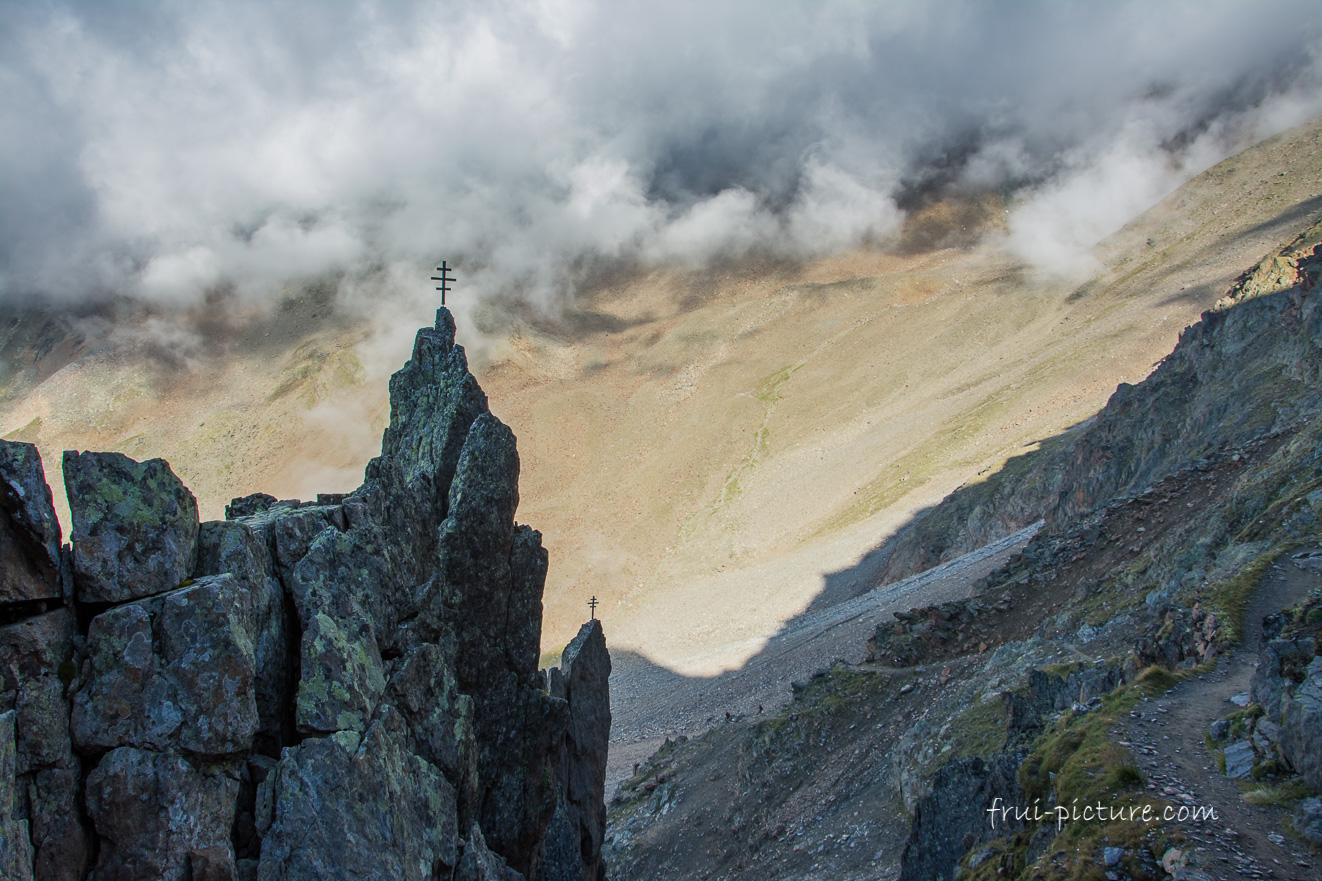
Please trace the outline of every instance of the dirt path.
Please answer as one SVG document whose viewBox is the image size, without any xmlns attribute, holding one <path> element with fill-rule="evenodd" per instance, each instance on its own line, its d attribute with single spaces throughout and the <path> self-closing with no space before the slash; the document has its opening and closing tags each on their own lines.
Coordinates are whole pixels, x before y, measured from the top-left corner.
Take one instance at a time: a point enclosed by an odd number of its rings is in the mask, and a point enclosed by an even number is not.
<svg viewBox="0 0 1322 881">
<path fill-rule="evenodd" d="M 905 580 L 878 588 L 846 601 L 805 614 L 789 624 L 742 668 L 712 678 L 684 677 L 636 655 L 615 654 L 611 679 L 612 727 L 607 779 L 608 794 L 631 775 L 634 764 L 648 758 L 668 737 L 694 736 L 729 718 L 773 712 L 792 698 L 791 682 L 805 679 L 838 659 L 857 664 L 866 655 L 866 642 L 880 621 L 889 620 L 891 612 L 964 598 L 982 578 L 1026 545 L 1039 527 L 1038 523 L 990 545 Z"/>
<path fill-rule="evenodd" d="M 1239 784 L 1218 771 L 1216 757 L 1204 745 L 1204 736 L 1211 722 L 1237 709 L 1229 698 L 1248 691 L 1261 641 L 1261 619 L 1301 599 L 1319 580 L 1318 570 L 1304 570 L 1283 556 L 1261 584 L 1246 616 L 1246 641 L 1235 651 L 1223 656 L 1213 672 L 1182 683 L 1161 698 L 1141 704 L 1131 721 L 1115 734 L 1132 750 L 1154 793 L 1174 803 L 1215 808 L 1217 821 L 1182 824 L 1192 852 L 1191 866 L 1211 878 L 1270 878 L 1285 881 L 1315 881 L 1319 876 L 1319 859 L 1309 853 L 1305 845 L 1287 835 L 1283 825 L 1289 813 L 1281 808 L 1255 806 L 1244 801 Z"/>
</svg>

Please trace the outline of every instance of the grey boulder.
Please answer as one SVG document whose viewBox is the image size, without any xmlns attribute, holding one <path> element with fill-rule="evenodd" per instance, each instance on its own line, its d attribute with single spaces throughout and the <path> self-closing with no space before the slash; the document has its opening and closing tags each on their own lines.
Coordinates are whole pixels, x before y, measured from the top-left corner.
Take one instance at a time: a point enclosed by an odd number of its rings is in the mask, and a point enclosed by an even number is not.
<svg viewBox="0 0 1322 881">
<path fill-rule="evenodd" d="M 77 599 L 89 603 L 119 603 L 157 594 L 177 587 L 189 577 L 196 561 L 199 524 L 196 500 L 162 458 L 139 463 L 119 453 L 65 451 L 63 461 L 64 476 L 72 523 L 73 568 Z"/>
<path fill-rule="evenodd" d="M 59 599 L 62 594 L 59 575 L 60 531 L 53 507 L 51 492 L 45 481 L 40 455 L 36 448 L 29 444 L 0 440 L 0 605 L 46 599 Z"/>
</svg>

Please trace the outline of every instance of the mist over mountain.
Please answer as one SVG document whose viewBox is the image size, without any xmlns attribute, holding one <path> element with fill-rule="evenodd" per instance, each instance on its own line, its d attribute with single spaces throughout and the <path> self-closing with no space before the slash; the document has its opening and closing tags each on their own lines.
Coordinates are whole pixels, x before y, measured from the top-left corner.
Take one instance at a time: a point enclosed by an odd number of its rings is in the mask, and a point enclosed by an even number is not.
<svg viewBox="0 0 1322 881">
<path fill-rule="evenodd" d="M 994 190 L 1008 197 L 1004 232 L 1013 251 L 1043 270 L 1065 274 L 1088 268 L 1084 250 L 1220 157 L 1322 111 L 1322 8 L 1314 3 L 1021 3 L 1013 4 L 605 3 L 559 0 L 505 4 L 252 2 L 63 2 L 0 5 L 0 299 L 56 305 L 123 297 L 158 306 L 192 306 L 217 293 L 261 304 L 312 278 L 335 277 L 341 302 L 361 305 L 417 292 L 420 270 L 442 255 L 461 262 L 468 295 L 513 294 L 550 309 L 587 273 L 609 266 L 687 263 L 765 252 L 794 259 L 888 238 L 908 211 L 936 194 Z"/>
<path fill-rule="evenodd" d="M 1322 846 L 1322 381 L 1322 5 L 1315 2 L 729 2 L 721 4 L 518 0 L 491 8 L 471 2 L 0 0 L 0 590 L 0 877 L 432 878 L 749 879 L 1204 877 L 1199 867 L 1312 881 L 1316 855 L 1282 829 Z M 1117 821 L 987 823 L 998 805 L 1175 804 L 1213 806 L 1216 826 Z M 447 310 L 424 280 L 444 257 L 460 276 Z"/>
</svg>

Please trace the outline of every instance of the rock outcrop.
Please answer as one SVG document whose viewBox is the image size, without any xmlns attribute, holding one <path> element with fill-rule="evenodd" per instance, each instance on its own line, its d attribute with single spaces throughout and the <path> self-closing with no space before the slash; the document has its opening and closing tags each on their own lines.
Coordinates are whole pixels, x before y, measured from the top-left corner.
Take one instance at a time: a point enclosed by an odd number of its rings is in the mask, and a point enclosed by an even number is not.
<svg viewBox="0 0 1322 881">
<path fill-rule="evenodd" d="M 606 754 L 599 745 L 608 742 L 611 724 L 608 679 L 612 667 L 600 621 L 586 623 L 562 653 L 561 666 L 548 671 L 550 694 L 566 699 L 569 709 L 569 722 L 558 764 L 556 806 L 547 846 L 547 859 L 538 877 L 540 881 L 605 881 L 605 867 L 600 857 L 606 824 L 605 802 Z"/>
<path fill-rule="evenodd" d="M 31 444 L 7 443 L 0 447 L 0 605 L 9 606 L 19 604 L 61 599 L 59 526 L 55 517 L 50 489 L 46 484 L 39 454 Z"/>
<path fill-rule="evenodd" d="M 72 522 L 74 584 L 78 600 L 87 603 L 115 603 L 153 595 L 175 588 L 189 577 L 196 563 L 199 520 L 196 501 L 163 459 L 136 462 L 119 453 L 64 452 L 63 469 Z"/>
<path fill-rule="evenodd" d="M 1010 603 L 1008 597 L 999 600 L 969 599 L 891 613 L 896 621 L 880 623 L 867 643 L 870 660 L 878 660 L 896 667 L 909 666 L 929 660 L 944 651 L 986 650 L 1001 634 L 997 626 L 998 614 L 1009 610 Z"/>
<path fill-rule="evenodd" d="M 1259 771 L 1279 770 L 1297 775 L 1311 791 L 1322 791 L 1322 653 L 1322 588 L 1317 588 L 1301 603 L 1265 619 L 1263 626 L 1264 641 L 1250 687 L 1247 707 L 1219 723 L 1213 739 L 1227 742 L 1224 749 L 1226 775 L 1243 779 Z"/>
<path fill-rule="evenodd" d="M 958 490 L 897 535 L 880 551 L 887 558 L 879 583 L 896 581 L 994 541 L 1043 518 L 1045 533 L 1062 532 L 1077 524 L 1083 516 L 1117 497 L 1129 497 L 1219 451 L 1234 448 L 1313 419 L 1322 409 L 1322 298 L 1311 294 L 1322 272 L 1322 221 L 1318 221 L 1289 245 L 1242 276 L 1220 307 L 1183 331 L 1175 349 L 1140 386 L 1121 383 L 1103 410 L 1078 428 L 1044 444 L 1041 450 L 1011 459 L 1000 472 L 985 482 Z"/>
<path fill-rule="evenodd" d="M 987 762 L 978 757 L 961 758 L 946 764 L 936 772 L 931 784 L 931 792 L 917 805 L 901 862 L 900 881 L 953 877 L 961 857 L 972 849 L 990 840 L 1019 832 L 1026 826 L 1015 813 L 1027 801 L 1015 775 L 1023 753 L 1002 754 Z"/>
<path fill-rule="evenodd" d="M 491 415 L 443 308 L 434 327 L 419 332 L 411 360 L 391 380 L 391 423 L 358 491 L 305 503 L 256 494 L 232 501 L 225 521 L 199 523 L 194 498 L 161 459 L 139 463 L 116 453 L 65 453 L 64 470 L 73 523 L 72 545 L 63 548 L 37 451 L 28 445 L 0 441 L 0 674 L 5 688 L 0 706 L 0 876 L 18 879 L 419 879 L 606 878 L 601 860 L 610 662 L 599 622 L 586 625 L 548 681 L 537 669 L 547 557 L 538 532 L 516 523 L 518 460 L 513 432 Z"/>
<path fill-rule="evenodd" d="M 67 547 L 61 547 L 59 528 L 38 452 L 32 445 L 0 441 L 0 485 L 3 489 L 4 577 L 7 585 L 22 585 L 0 599 L 0 803 L 5 843 L 0 846 L 0 877 L 19 879 L 80 878 L 90 853 L 91 839 L 79 818 L 84 779 L 83 766 L 71 747 L 69 686 L 77 674 L 76 649 L 81 644 L 70 600 L 73 588 Z"/>
</svg>

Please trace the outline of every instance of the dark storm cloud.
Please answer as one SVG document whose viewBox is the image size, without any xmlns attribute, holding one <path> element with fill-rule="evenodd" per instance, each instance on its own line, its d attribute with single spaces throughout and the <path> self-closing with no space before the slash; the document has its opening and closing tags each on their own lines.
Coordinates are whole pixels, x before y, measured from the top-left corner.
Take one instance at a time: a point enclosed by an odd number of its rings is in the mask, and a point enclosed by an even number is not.
<svg viewBox="0 0 1322 881">
<path fill-rule="evenodd" d="M 1086 248 L 1195 172 L 1248 142 L 1322 111 L 1321 5 L 1309 2 L 957 3 L 664 3 L 531 0 L 510 3 L 120 2 L 0 4 L 0 296 L 72 300 L 115 294 L 161 303 L 190 303 L 217 286 L 258 302 L 305 278 L 342 272 L 346 292 L 369 297 L 416 285 L 417 270 L 439 254 L 462 256 L 479 293 L 516 289 L 543 301 L 563 294 L 576 266 L 607 260 L 694 262 L 763 248 L 803 257 L 893 232 L 905 205 L 935 186 L 1018 187 L 1008 242 L 1027 259 L 1060 273 L 1086 268 Z"/>
</svg>

